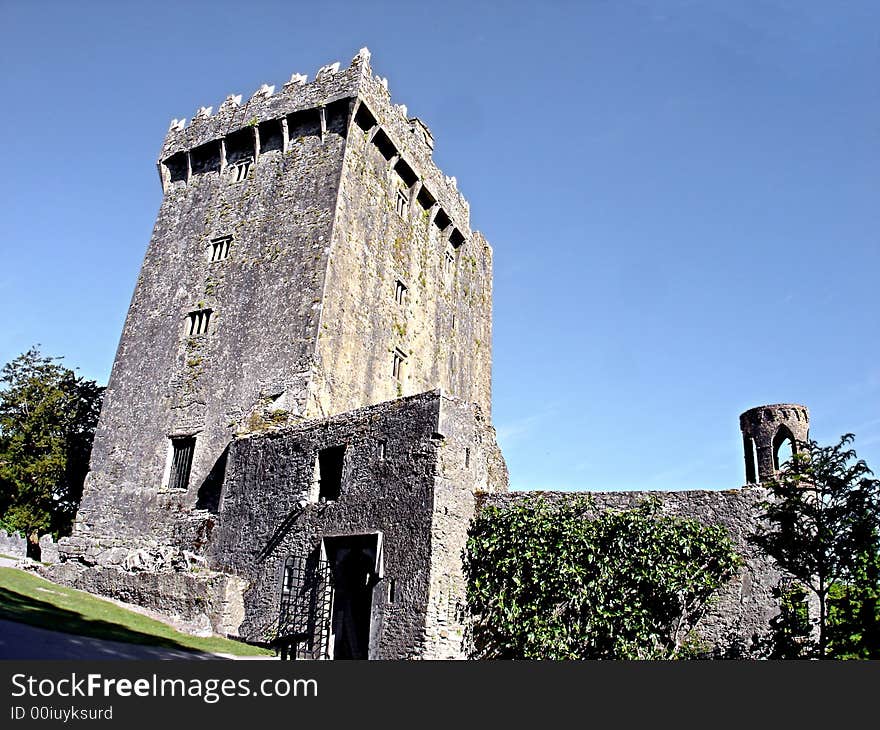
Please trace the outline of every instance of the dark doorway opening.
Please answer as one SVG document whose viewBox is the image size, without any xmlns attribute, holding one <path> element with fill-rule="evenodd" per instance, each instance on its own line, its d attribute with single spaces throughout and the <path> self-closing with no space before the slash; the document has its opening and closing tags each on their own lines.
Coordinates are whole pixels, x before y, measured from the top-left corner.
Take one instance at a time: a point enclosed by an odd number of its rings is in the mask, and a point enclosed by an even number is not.
<svg viewBox="0 0 880 730">
<path fill-rule="evenodd" d="M 381 536 L 377 533 L 324 538 L 324 546 L 333 578 L 334 594 L 332 624 L 333 644 L 332 655 L 334 659 L 368 659 L 370 650 L 371 619 L 373 590 L 381 578 Z"/>
</svg>

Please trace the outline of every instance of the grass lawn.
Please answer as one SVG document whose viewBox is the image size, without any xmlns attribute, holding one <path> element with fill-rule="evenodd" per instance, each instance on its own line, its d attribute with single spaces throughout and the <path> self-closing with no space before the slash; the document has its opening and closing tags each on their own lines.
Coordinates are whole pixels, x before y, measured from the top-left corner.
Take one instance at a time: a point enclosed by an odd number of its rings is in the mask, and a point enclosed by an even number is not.
<svg viewBox="0 0 880 730">
<path fill-rule="evenodd" d="M 273 654 L 268 650 L 217 637 L 200 638 L 179 632 L 164 623 L 125 609 L 87 593 L 47 581 L 30 573 L 11 568 L 0 568 L 0 618 L 78 635 L 153 646 L 248 656 Z"/>
</svg>

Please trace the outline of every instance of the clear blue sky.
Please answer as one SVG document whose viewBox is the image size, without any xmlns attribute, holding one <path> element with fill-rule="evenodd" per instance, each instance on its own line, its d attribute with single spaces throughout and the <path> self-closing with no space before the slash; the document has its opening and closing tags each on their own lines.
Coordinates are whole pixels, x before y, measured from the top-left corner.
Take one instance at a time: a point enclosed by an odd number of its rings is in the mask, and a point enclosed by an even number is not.
<svg viewBox="0 0 880 730">
<path fill-rule="evenodd" d="M 221 2 L 0 0 L 0 131 L 4 145 L 0 183 L 0 361 L 6 362 L 35 342 L 90 378 L 105 382 L 161 196 L 155 161 L 171 117 L 191 117 L 200 105 L 217 105 L 230 93 L 245 94 L 337 60 L 346 64 L 362 45 L 371 47 L 374 71 L 388 78 L 393 98 L 432 126 L 437 162 L 471 201 L 472 224 L 486 234 L 495 249 L 494 415 L 515 488 L 731 488 L 744 481 L 737 414 L 756 404 L 794 401 L 811 407 L 813 437 L 826 442 L 854 430 L 859 454 L 880 472 L 880 343 L 878 339 L 880 240 L 880 3 L 791 0 L 585 0 L 581 2 Z"/>
</svg>

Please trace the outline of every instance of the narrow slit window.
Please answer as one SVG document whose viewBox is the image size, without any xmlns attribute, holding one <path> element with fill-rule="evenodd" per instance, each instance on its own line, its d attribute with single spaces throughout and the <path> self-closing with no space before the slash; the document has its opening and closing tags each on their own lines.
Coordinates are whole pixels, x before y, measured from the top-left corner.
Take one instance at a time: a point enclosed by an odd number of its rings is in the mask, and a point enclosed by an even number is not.
<svg viewBox="0 0 880 730">
<path fill-rule="evenodd" d="M 187 335 L 192 336 L 207 335 L 212 313 L 212 310 L 206 309 L 204 310 L 198 310 L 189 314 L 187 318 Z"/>
<path fill-rule="evenodd" d="M 396 597 L 396 593 L 395 578 L 389 578 L 388 591 L 388 603 L 391 604 L 395 603 Z"/>
<path fill-rule="evenodd" d="M 408 204 L 409 200 L 408 196 L 405 191 L 401 190 L 397 190 L 396 209 L 397 212 L 401 217 L 405 217 Z"/>
<path fill-rule="evenodd" d="M 172 460 L 168 486 L 171 491 L 185 491 L 188 486 L 193 458 L 195 443 L 195 437 L 172 438 Z"/>
<path fill-rule="evenodd" d="M 398 380 L 402 380 L 403 372 L 403 367 L 406 356 L 404 353 L 399 350 L 395 350 L 393 354 L 393 358 L 392 373 L 394 378 Z"/>
<path fill-rule="evenodd" d="M 291 592 L 294 587 L 294 569 L 292 565 L 287 565 L 284 567 L 283 584 L 283 590 L 286 592 Z"/>
<path fill-rule="evenodd" d="M 452 252 L 447 250 L 444 256 L 444 273 L 447 277 L 451 276 L 454 270 L 455 262 L 455 257 Z"/>
<path fill-rule="evenodd" d="M 406 302 L 407 287 L 399 280 L 396 282 L 395 295 L 395 299 L 396 303 L 403 306 Z"/>
<path fill-rule="evenodd" d="M 466 448 L 465 451 L 465 468 L 469 468 L 470 464 L 470 448 Z"/>
<path fill-rule="evenodd" d="M 225 236 L 211 240 L 210 259 L 212 263 L 224 260 L 228 257 L 232 238 L 231 236 Z"/>
<path fill-rule="evenodd" d="M 253 158 L 246 158 L 237 161 L 234 163 L 229 165 L 229 174 L 233 182 L 240 182 L 247 178 L 253 162 Z"/>
<path fill-rule="evenodd" d="M 379 461 L 384 461 L 387 456 L 387 441 L 383 439 L 378 441 L 377 452 L 377 457 Z"/>
</svg>

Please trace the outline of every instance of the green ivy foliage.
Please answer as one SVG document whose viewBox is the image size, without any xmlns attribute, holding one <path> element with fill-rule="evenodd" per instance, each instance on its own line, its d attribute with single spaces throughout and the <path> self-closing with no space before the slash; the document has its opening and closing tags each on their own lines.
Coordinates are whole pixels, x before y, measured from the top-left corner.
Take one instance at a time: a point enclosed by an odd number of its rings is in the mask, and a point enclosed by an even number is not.
<svg viewBox="0 0 880 730">
<path fill-rule="evenodd" d="M 758 635 L 753 638 L 751 657 L 775 660 L 786 659 L 810 659 L 816 657 L 817 643 L 814 637 L 814 625 L 809 613 L 808 596 L 807 590 L 799 583 L 786 578 L 773 589 L 772 593 L 779 603 L 780 612 L 769 621 L 770 632 L 763 636 Z"/>
<path fill-rule="evenodd" d="M 473 618 L 470 638 L 476 658 L 531 659 L 665 659 L 686 656 L 695 647 L 693 629 L 713 593 L 732 576 L 740 561 L 724 527 L 706 526 L 694 520 L 660 514 L 657 501 L 647 500 L 633 509 L 598 512 L 589 498 L 579 497 L 552 502 L 535 496 L 509 507 L 485 507 L 471 524 L 464 558 L 467 581 L 467 603 Z"/>
</svg>

